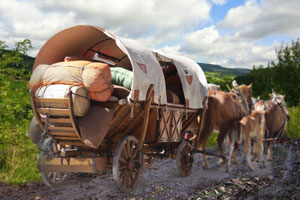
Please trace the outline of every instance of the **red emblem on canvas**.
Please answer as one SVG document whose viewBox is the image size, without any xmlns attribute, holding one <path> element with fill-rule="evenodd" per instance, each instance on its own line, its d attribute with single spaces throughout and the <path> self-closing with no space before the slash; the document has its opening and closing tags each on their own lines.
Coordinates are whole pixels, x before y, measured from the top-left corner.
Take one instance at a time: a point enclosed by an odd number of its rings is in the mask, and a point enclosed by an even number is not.
<svg viewBox="0 0 300 200">
<path fill-rule="evenodd" d="M 147 68 L 145 64 L 140 63 L 136 62 L 138 65 L 142 70 L 146 75 L 147 73 Z"/>
<path fill-rule="evenodd" d="M 191 75 L 187 75 L 185 76 L 187 81 L 189 85 L 191 85 L 193 80 L 193 76 Z"/>
</svg>

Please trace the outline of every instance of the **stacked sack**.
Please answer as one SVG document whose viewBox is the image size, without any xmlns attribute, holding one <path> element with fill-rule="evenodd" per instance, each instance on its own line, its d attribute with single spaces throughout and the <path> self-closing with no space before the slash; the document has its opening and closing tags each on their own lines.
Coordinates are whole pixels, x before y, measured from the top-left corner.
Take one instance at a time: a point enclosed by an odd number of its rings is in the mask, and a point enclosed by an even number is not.
<svg viewBox="0 0 300 200">
<path fill-rule="evenodd" d="M 61 62 L 50 65 L 39 65 L 34 71 L 32 75 L 29 83 L 29 87 L 35 91 L 42 86 L 47 86 L 57 84 L 80 86 L 87 88 L 90 94 L 90 98 L 94 100 L 103 102 L 108 101 L 114 89 L 110 79 L 112 79 L 109 65 L 104 63 L 79 60 L 80 61 L 73 61 Z"/>
</svg>

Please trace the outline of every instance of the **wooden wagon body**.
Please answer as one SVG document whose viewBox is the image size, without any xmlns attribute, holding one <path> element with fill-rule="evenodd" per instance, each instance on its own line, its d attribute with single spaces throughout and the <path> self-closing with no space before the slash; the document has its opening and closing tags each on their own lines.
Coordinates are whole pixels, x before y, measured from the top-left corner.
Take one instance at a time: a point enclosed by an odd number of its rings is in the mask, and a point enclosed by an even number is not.
<svg viewBox="0 0 300 200">
<path fill-rule="evenodd" d="M 190 138 L 184 138 L 185 131 L 190 130 L 192 125 L 203 112 L 205 105 L 205 97 L 207 93 L 205 86 L 206 80 L 200 67 L 188 59 L 186 63 L 180 58 L 161 53 L 143 49 L 143 47 L 138 46 L 138 50 L 142 48 L 141 57 L 129 47 L 136 44 L 129 40 L 120 39 L 100 28 L 89 26 L 78 26 L 63 31 L 52 37 L 41 49 L 36 59 L 34 68 L 40 64 L 51 64 L 61 61 L 66 55 L 78 56 L 88 59 L 96 59 L 118 65 L 133 71 L 134 75 L 133 87 L 129 95 L 125 98 L 120 98 L 116 101 L 99 102 L 91 101 L 91 105 L 113 111 L 113 115 L 100 145 L 95 148 L 88 147 L 82 137 L 78 123 L 79 118 L 74 115 L 72 95 L 71 91 L 66 98 L 46 98 L 36 97 L 35 92 L 31 91 L 32 104 L 35 116 L 40 126 L 44 132 L 42 136 L 43 140 L 40 145 L 41 153 L 39 159 L 38 166 L 45 183 L 50 186 L 56 186 L 64 180 L 67 173 L 78 172 L 96 173 L 112 168 L 114 179 L 122 191 L 130 192 L 136 187 L 141 170 L 151 163 L 152 158 L 165 156 L 175 158 L 179 174 L 185 176 L 189 175 L 191 171 L 193 147 Z M 177 103 L 168 103 L 166 90 L 177 93 L 181 102 Z M 198 123 L 193 134 L 198 138 L 202 123 Z M 50 107 L 49 103 L 63 104 L 64 108 Z M 154 65 L 159 66 L 160 74 L 152 69 Z M 199 106 L 192 97 L 201 94 L 197 99 Z M 95 124 L 104 119 L 94 119 Z M 189 68 L 192 63 L 193 67 Z"/>
</svg>

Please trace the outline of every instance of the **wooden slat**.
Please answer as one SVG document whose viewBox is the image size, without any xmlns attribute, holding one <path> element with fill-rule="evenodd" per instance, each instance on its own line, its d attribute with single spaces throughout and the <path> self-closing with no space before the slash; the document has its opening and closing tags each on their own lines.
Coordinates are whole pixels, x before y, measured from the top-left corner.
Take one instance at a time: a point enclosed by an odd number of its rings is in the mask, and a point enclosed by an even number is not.
<svg viewBox="0 0 300 200">
<path fill-rule="evenodd" d="M 45 114 L 49 112 L 50 112 L 50 115 L 59 115 L 57 116 L 64 115 L 69 115 L 69 112 L 71 112 L 67 109 L 60 109 L 50 108 L 52 109 L 44 108 L 39 108 L 35 109 L 38 110 L 36 111 L 42 114 Z"/>
<path fill-rule="evenodd" d="M 120 130 L 122 130 L 126 129 L 127 125 L 132 123 L 132 120 L 136 118 L 136 115 L 140 112 L 141 108 L 141 107 L 140 103 L 137 103 L 134 108 L 134 114 L 132 119 L 130 115 L 131 110 L 131 106 L 127 107 L 129 108 L 125 110 L 128 112 L 125 112 L 125 111 L 119 114 L 119 115 L 115 117 L 118 118 L 118 121 L 114 122 L 112 129 L 109 131 L 111 135 L 115 135 L 117 133 L 122 132 L 124 135 L 124 132 Z"/>
<path fill-rule="evenodd" d="M 74 128 L 72 127 L 62 127 L 56 126 L 54 127 L 50 126 L 47 128 L 51 131 L 67 131 L 71 132 L 69 131 L 75 132 Z"/>
<path fill-rule="evenodd" d="M 39 98 L 35 97 L 34 100 L 36 103 L 59 103 L 66 104 L 68 100 L 68 98 L 54 99 L 56 98 Z"/>
<path fill-rule="evenodd" d="M 109 127 L 108 133 L 111 135 L 115 133 L 112 133 L 112 130 L 115 130 L 117 126 L 118 127 L 119 127 L 119 123 L 123 120 L 125 116 L 130 115 L 130 111 L 131 107 L 129 106 L 121 106 L 121 107 L 117 113 L 115 111 L 114 115 L 113 120 L 112 118 L 110 129 Z"/>
<path fill-rule="evenodd" d="M 58 140 L 60 141 L 56 141 L 61 145 L 66 145 L 81 146 L 85 146 L 85 144 L 83 142 L 79 141 L 65 140 Z"/>
<path fill-rule="evenodd" d="M 140 121 L 144 113 L 142 109 L 138 112 L 140 113 L 137 113 L 133 119 L 127 127 L 124 132 L 125 134 L 126 135 L 130 133 L 138 121 Z"/>
<path fill-rule="evenodd" d="M 57 140 L 68 140 L 77 141 L 81 139 L 77 137 L 73 137 L 61 136 L 54 136 L 54 139 Z"/>
<path fill-rule="evenodd" d="M 96 158 L 71 158 L 67 160 L 66 159 L 56 158 L 40 158 L 39 160 L 38 167 L 40 171 L 57 172 L 78 172 L 93 173 L 103 171 L 106 169 L 107 165 L 107 158 L 105 157 L 98 157 Z"/>
<path fill-rule="evenodd" d="M 182 127 L 182 131 L 185 131 L 188 126 L 197 118 L 199 114 L 197 113 L 193 113 L 189 115 L 187 120 L 186 118 L 183 122 Z"/>
<path fill-rule="evenodd" d="M 49 121 L 49 123 L 58 123 L 65 124 L 70 123 L 71 125 L 71 119 L 67 118 L 50 118 Z M 45 120 L 47 119 L 43 118 L 40 120 L 45 123 L 47 121 Z"/>
<path fill-rule="evenodd" d="M 75 132 L 58 132 L 54 131 L 56 132 L 49 131 L 48 133 L 51 135 L 56 136 L 74 136 L 75 137 L 76 136 Z"/>
<path fill-rule="evenodd" d="M 170 111 L 186 112 L 189 113 L 195 113 L 199 112 L 199 109 L 196 109 L 184 108 L 184 106 L 178 104 L 174 104 L 170 105 L 169 104 L 166 106 L 156 105 L 152 104 L 151 107 L 153 109 L 160 109 L 165 110 L 163 109 Z"/>
</svg>

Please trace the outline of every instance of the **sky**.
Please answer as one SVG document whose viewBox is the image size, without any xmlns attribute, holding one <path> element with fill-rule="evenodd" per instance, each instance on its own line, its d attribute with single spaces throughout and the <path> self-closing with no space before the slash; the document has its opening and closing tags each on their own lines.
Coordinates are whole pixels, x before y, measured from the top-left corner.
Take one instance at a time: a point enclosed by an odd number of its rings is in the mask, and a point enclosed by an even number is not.
<svg viewBox="0 0 300 200">
<path fill-rule="evenodd" d="M 262 65 L 266 66 L 269 61 L 276 60 L 276 51 L 282 43 L 286 44 L 296 40 L 300 37 L 300 0 L 295 0 L 8 0 L 0 0 L 0 40 L 4 41 L 12 49 L 15 43 L 24 39 L 30 39 L 35 48 L 28 55 L 35 57 L 39 50 L 48 39 L 58 32 L 73 26 L 87 24 L 101 27 L 118 36 L 133 39 L 138 41 L 148 48 L 174 54 L 187 56 L 198 62 L 217 64 L 230 68 L 251 68 L 255 65 Z"/>
</svg>

